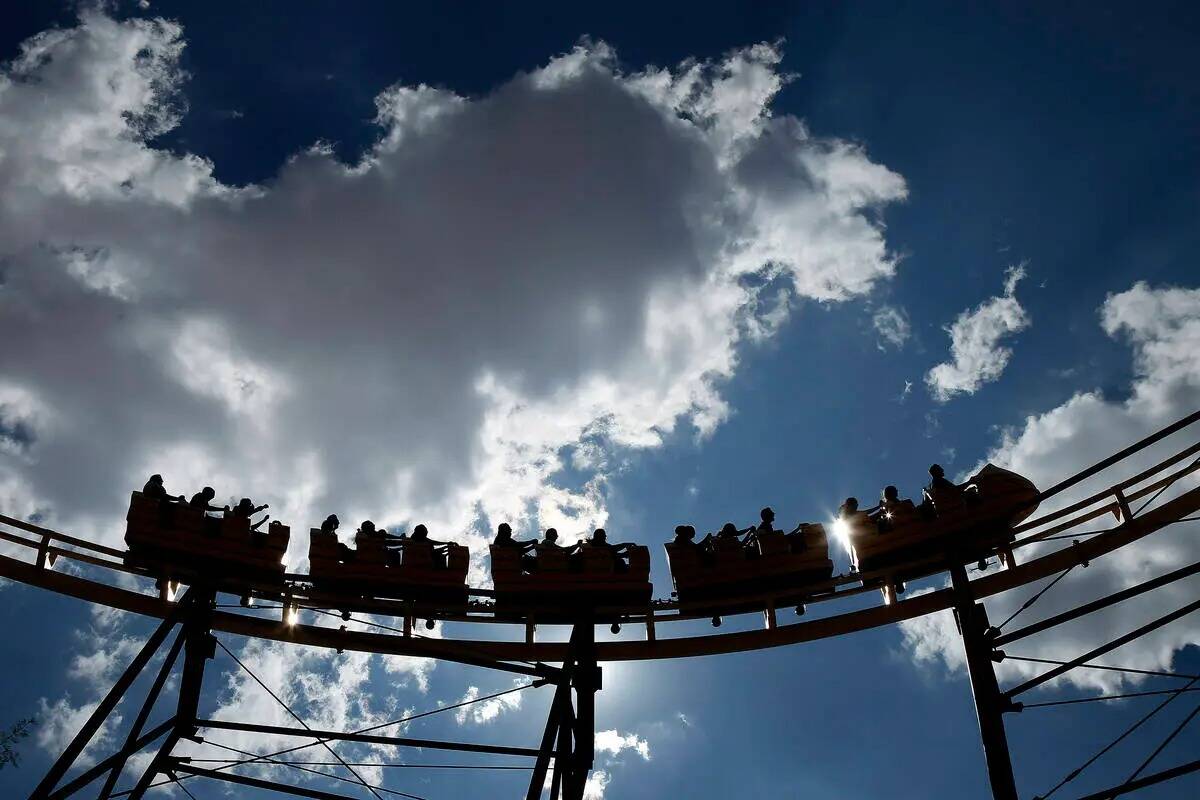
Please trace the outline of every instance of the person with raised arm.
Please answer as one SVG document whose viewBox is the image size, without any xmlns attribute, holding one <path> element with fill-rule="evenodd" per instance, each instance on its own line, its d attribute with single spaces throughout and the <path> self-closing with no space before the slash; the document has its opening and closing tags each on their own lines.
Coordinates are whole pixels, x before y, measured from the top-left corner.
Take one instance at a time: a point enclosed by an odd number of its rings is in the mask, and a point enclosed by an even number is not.
<svg viewBox="0 0 1200 800">
<path fill-rule="evenodd" d="M 204 512 L 227 512 L 230 510 L 228 506 L 214 506 L 210 503 L 215 497 L 215 490 L 211 487 L 206 486 L 201 491 L 194 494 L 189 500 L 188 505 L 192 508 L 200 510 Z"/>
<path fill-rule="evenodd" d="M 581 543 L 581 549 L 586 548 L 591 549 L 606 550 L 611 554 L 615 571 L 624 572 L 628 570 L 628 564 L 621 556 L 632 546 L 632 543 L 609 543 L 605 529 L 597 527 L 589 539 Z"/>
</svg>

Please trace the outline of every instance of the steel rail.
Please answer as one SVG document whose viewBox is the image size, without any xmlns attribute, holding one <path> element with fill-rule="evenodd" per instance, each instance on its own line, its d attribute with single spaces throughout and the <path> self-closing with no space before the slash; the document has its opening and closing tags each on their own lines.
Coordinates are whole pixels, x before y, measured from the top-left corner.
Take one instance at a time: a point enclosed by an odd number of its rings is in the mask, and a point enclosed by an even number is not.
<svg viewBox="0 0 1200 800">
<path fill-rule="evenodd" d="M 562 662 L 567 653 L 568 643 L 430 639 L 285 623 L 260 617 L 216 611 L 212 616 L 212 628 L 230 633 L 320 647 L 396 655 L 422 656 L 484 666 L 496 660 L 538 662 L 533 666 L 509 663 L 503 669 L 545 678 L 552 670 L 540 662 Z M 599 661 L 649 660 L 727 654 L 803 643 L 888 625 L 953 607 L 953 592 L 944 588 L 887 605 L 754 631 L 636 641 L 597 642 L 596 650 Z M 1189 491 L 1149 511 L 1114 530 L 1007 569 L 970 581 L 974 596 L 980 599 L 1037 581 L 1119 549 L 1200 510 L 1200 487 Z M 0 556 L 0 576 L 77 598 L 152 617 L 164 617 L 175 605 L 159 598 L 46 569 L 16 559 Z"/>
</svg>

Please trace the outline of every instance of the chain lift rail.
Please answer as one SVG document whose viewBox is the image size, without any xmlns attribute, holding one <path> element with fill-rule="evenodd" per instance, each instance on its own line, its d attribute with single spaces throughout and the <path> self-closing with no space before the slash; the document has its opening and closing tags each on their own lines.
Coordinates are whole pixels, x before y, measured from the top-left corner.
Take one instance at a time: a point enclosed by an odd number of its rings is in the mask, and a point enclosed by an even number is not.
<svg viewBox="0 0 1200 800">
<path fill-rule="evenodd" d="M 1024 705 L 1015 698 L 1074 669 L 1122 669 L 1088 662 L 1200 609 L 1200 601 L 1192 602 L 1073 659 L 1059 662 L 1006 655 L 1002 647 L 1197 574 L 1199 562 L 1008 632 L 1001 630 L 1077 568 L 1180 522 L 1193 521 L 1200 510 L 1200 491 L 1194 475 L 1200 470 L 1200 441 L 1196 441 L 1144 470 L 1013 528 L 1018 537 L 1000 551 L 1007 568 L 970 580 L 963 564 L 946 561 L 949 586 L 887 604 L 782 625 L 776 620 L 776 594 L 747 595 L 684 613 L 674 601 L 656 600 L 647 607 L 600 608 L 549 623 L 571 625 L 568 641 L 537 641 L 537 609 L 527 610 L 523 640 L 425 638 L 413 632 L 414 607 L 402 601 L 350 598 L 313 591 L 306 575 L 285 574 L 285 587 L 250 586 L 249 598 L 278 604 L 279 618 L 263 617 L 261 606 L 229 611 L 218 596 L 233 589 L 218 583 L 174 588 L 167 582 L 154 592 L 124 588 L 155 574 L 123 563 L 125 552 L 0 514 L 0 541 L 10 545 L 0 559 L 0 576 L 109 607 L 163 620 L 30 797 L 35 800 L 65 798 L 105 776 L 99 798 L 142 797 L 158 778 L 191 793 L 182 782 L 201 778 L 315 798 L 349 797 L 232 772 L 230 767 L 255 763 L 279 764 L 353 784 L 382 800 L 380 792 L 425 800 L 417 796 L 369 784 L 327 744 L 350 741 L 532 759 L 528 799 L 541 797 L 548 775 L 551 800 L 580 800 L 594 757 L 594 696 L 602 686 L 600 663 L 716 655 L 792 645 L 886 625 L 952 609 L 962 636 L 992 794 L 998 800 L 1018 798 L 1003 716 L 1029 708 L 1156 694 L 1151 692 Z M 219 647 L 249 671 L 214 635 L 214 631 L 331 649 L 434 658 L 526 676 L 532 681 L 519 688 L 555 686 L 547 722 L 538 746 L 503 746 L 312 729 L 290 709 L 300 728 L 200 718 L 197 712 L 205 665 Z M 64 784 L 62 779 L 178 625 L 179 630 L 120 749 Z M 207 729 L 301 737 L 312 742 L 272 754 L 249 756 L 212 768 L 173 753 L 181 739 L 203 741 L 198 732 Z M 1200 410 L 1038 494 L 1041 503 L 1106 472 L 1200 421 Z M 1081 799 L 1112 798 L 1200 770 L 1197 760 L 1146 775 L 1143 771 L 1199 711 L 1199 705 L 1124 783 Z M 763 614 L 763 628 L 698 636 L 660 636 L 665 624 L 748 611 Z M 808 604 L 821 604 L 874 591 L 877 575 L 869 571 L 839 575 L 817 586 Z M 1053 578 L 998 628 L 990 625 L 982 599 Z M 511 611 L 500 619 L 490 611 L 490 589 L 473 589 L 467 612 L 421 614 L 448 622 L 513 626 Z M 386 634 L 298 622 L 301 609 L 350 621 L 349 610 L 401 619 L 401 628 L 368 621 Z M 1049 670 L 1005 691 L 999 687 L 993 665 L 1007 659 L 1050 663 Z M 316 745 L 324 746 L 349 777 L 313 770 L 298 762 L 280 761 L 277 756 Z M 147 731 L 148 717 L 182 654 L 176 713 Z M 129 757 L 162 740 L 131 791 L 113 792 Z M 644 625 L 644 640 L 595 641 L 596 624 Z M 1197 677 L 1141 670 L 1127 672 L 1192 678 L 1186 685 L 1169 689 L 1160 709 L 1190 690 Z M 1111 748 L 1115 741 L 1039 799 L 1049 797 Z M 1079 530 L 1111 514 L 1118 524 L 1098 530 Z M 67 572 L 54 569 L 59 557 L 80 564 Z M 282 705 L 283 701 L 257 677 L 250 673 Z"/>
</svg>

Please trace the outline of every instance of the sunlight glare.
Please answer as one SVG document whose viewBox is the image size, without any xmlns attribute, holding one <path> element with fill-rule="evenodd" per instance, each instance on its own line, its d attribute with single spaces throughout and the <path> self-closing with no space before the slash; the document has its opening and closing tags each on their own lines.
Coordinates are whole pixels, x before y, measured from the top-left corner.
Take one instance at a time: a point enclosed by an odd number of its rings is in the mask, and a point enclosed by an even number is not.
<svg viewBox="0 0 1200 800">
<path fill-rule="evenodd" d="M 852 554 L 852 547 L 850 539 L 850 528 L 846 521 L 840 518 L 835 520 L 831 523 L 831 529 L 835 538 L 846 554 Z"/>
</svg>

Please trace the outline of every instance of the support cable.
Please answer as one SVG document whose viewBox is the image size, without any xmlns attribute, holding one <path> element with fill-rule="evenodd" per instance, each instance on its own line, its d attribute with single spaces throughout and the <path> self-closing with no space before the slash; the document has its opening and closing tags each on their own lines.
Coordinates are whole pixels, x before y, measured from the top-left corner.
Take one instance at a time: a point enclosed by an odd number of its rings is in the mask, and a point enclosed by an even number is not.
<svg viewBox="0 0 1200 800">
<path fill-rule="evenodd" d="M 1006 644 L 1052 628 L 1169 584 L 1192 576 L 1200 572 L 1200 560 L 1191 564 L 1173 571 L 1060 613 L 1051 616 L 1014 631 L 996 637 L 993 643 L 993 647 L 1000 647 Z"/>
<path fill-rule="evenodd" d="M 221 648 L 227 654 L 281 706 L 298 722 L 306 729 L 310 729 L 307 723 L 297 714 L 229 649 L 221 640 L 214 636 L 213 639 Z M 375 789 L 370 786 L 354 768 L 347 765 L 345 761 L 333 748 L 328 742 L 322 742 L 325 749 L 336 759 L 343 764 L 350 773 L 379 800 L 384 800 Z"/>
<path fill-rule="evenodd" d="M 356 781 L 339 775 L 315 769 L 295 763 L 269 758 L 266 763 L 287 767 L 326 778 L 357 785 Z M 382 786 L 368 785 L 368 788 L 381 791 L 393 795 L 401 796 L 413 800 L 428 800 L 420 796 L 397 790 L 390 789 Z M 254 756 L 254 753 L 224 744 L 206 741 L 206 743 L 211 744 L 219 748 L 245 756 Z M 332 766 L 341 765 L 349 767 L 348 762 L 325 762 Z"/>
<path fill-rule="evenodd" d="M 1046 586 L 1040 590 L 1028 600 L 1002 623 L 996 629 L 1001 630 L 1012 621 L 1021 613 L 1033 605 L 1048 591 L 1077 566 L 1073 564 L 1057 576 Z"/>
<path fill-rule="evenodd" d="M 1197 705 L 1162 742 L 1129 777 L 1124 784 L 1127 785 L 1136 779 L 1138 776 L 1181 731 L 1187 726 L 1200 710 L 1200 705 Z"/>
<path fill-rule="evenodd" d="M 1122 741 L 1173 701 L 1180 696 L 1181 692 L 1189 688 L 1200 679 L 1200 676 L 1190 680 L 1146 714 L 1107 745 L 1090 758 L 1082 765 L 1071 772 L 1049 791 L 1043 795 L 1035 796 L 1033 800 L 1047 800 L 1062 787 L 1077 777 L 1092 764 Z"/>
<path fill-rule="evenodd" d="M 426 764 L 392 763 L 382 762 L 349 762 L 351 766 L 360 767 L 373 767 L 387 769 L 450 769 L 473 770 L 518 770 L 531 771 L 534 767 L 526 765 L 500 764 L 444 764 L 440 763 Z M 272 763 L 293 766 L 338 766 L 340 762 L 332 761 L 301 761 L 277 760 Z M 226 764 L 230 766 L 246 763 L 243 759 L 190 758 L 189 763 L 203 763 Z"/>
<path fill-rule="evenodd" d="M 1160 772 L 1152 774 L 1128 784 L 1103 790 L 1077 799 L 1080 800 L 1109 800 L 1117 796 L 1135 791 L 1200 770 L 1200 760 L 1194 760 Z"/>
<path fill-rule="evenodd" d="M 197 799 L 175 774 L 171 770 L 167 770 L 167 774 L 170 780 L 169 782 L 173 783 L 191 800 L 197 800 Z"/>
<path fill-rule="evenodd" d="M 1063 534 L 1036 539 L 1039 542 L 1044 542 L 1071 539 L 1077 539 L 1081 537 L 1087 537 L 1116 532 L 1120 528 L 1109 528 L 1109 529 L 1072 533 Z M 1191 516 L 1165 522 L 1161 527 L 1167 527 L 1171 525 L 1182 523 L 1200 521 L 1200 516 Z"/>
<path fill-rule="evenodd" d="M 1187 689 L 1177 689 L 1157 690 L 1109 695 L 1103 695 L 1081 698 L 1025 704 L 1020 705 L 1022 710 L 1034 708 L 1039 708 L 1104 701 L 1161 695 L 1170 695 L 1182 693 L 1200 691 L 1200 686 Z"/>
<path fill-rule="evenodd" d="M 1200 676 L 1162 671 L 1141 669 L 1115 666 L 1083 663 L 1075 665 L 1075 668 L 1084 668 L 1161 677 L 1200 680 Z M 1062 666 L 1070 663 L 1064 661 L 1051 659 L 1019 656 L 1005 654 L 1005 660 L 1015 660 L 1049 665 Z"/>
<path fill-rule="evenodd" d="M 430 639 L 434 638 L 415 631 L 406 632 L 401 628 L 390 626 L 370 620 L 366 620 L 348 615 L 344 617 L 341 613 L 313 606 L 300 605 L 299 608 L 335 617 L 348 622 L 356 622 L 362 625 L 372 626 L 392 632 L 415 638 Z M 512 661 L 530 666 L 538 666 L 537 662 L 523 659 L 512 659 Z"/>
<path fill-rule="evenodd" d="M 408 722 L 425 717 L 492 699 L 534 686 L 533 682 L 488 695 L 483 696 L 470 700 L 422 712 L 388 722 L 368 727 L 351 732 L 356 735 L 372 733 L 381 729 Z M 277 751 L 236 762 L 220 769 L 227 769 L 231 767 L 277 757 L 313 747 L 332 740 L 315 737 L 316 741 L 287 748 Z"/>
<path fill-rule="evenodd" d="M 1056 667 L 1005 692 L 1006 697 L 1011 698 L 1057 677 L 1080 664 L 1118 648 L 1172 622 L 1188 615 L 1200 608 L 1200 600 L 1195 601 L 1092 650 L 1061 666 Z"/>
<path fill-rule="evenodd" d="M 1179 472 L 1169 481 L 1161 487 L 1132 514 L 1134 518 L 1141 514 L 1143 510 L 1153 502 L 1165 491 L 1176 482 L 1184 475 L 1189 473 L 1200 465 L 1200 457 L 1199 457 L 1191 463 L 1187 469 Z"/>
</svg>

